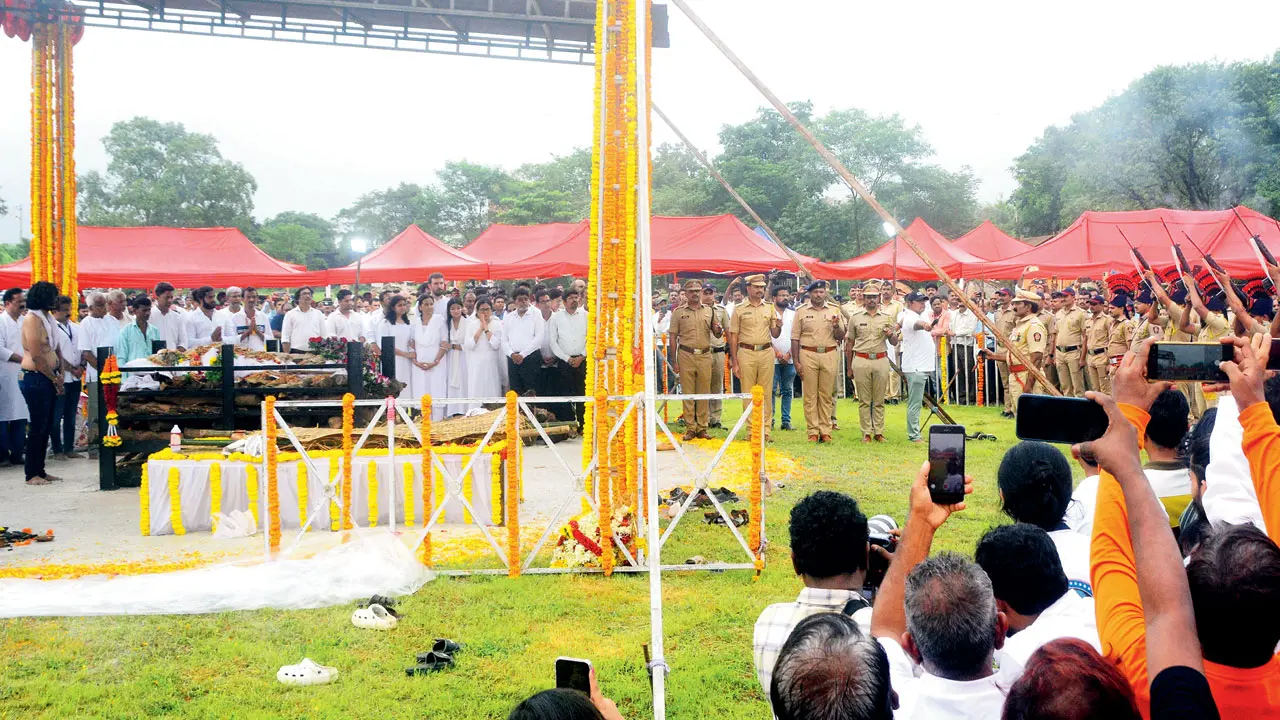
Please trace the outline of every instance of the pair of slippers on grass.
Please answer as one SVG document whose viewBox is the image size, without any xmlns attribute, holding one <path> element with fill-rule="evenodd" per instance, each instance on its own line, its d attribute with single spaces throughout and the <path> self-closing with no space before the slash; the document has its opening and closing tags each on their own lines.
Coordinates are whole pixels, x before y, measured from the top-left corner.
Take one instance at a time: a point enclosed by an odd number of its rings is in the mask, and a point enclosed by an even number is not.
<svg viewBox="0 0 1280 720">
<path fill-rule="evenodd" d="M 395 608 L 396 600 L 387 596 L 373 595 L 369 600 L 360 602 L 358 607 L 353 613 L 351 619 L 353 625 L 364 629 L 387 630 L 395 628 L 401 615 Z"/>
<path fill-rule="evenodd" d="M 424 675 L 450 668 L 456 664 L 453 656 L 462 649 L 462 645 L 452 640 L 441 638 L 436 638 L 431 651 L 417 654 L 416 658 L 417 664 L 404 670 L 408 676 Z"/>
</svg>

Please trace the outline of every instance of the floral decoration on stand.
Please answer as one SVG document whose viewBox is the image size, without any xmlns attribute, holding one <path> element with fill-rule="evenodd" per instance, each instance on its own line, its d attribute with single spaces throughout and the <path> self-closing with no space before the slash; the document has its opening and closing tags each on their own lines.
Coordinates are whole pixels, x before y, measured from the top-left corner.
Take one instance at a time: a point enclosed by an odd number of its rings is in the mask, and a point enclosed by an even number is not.
<svg viewBox="0 0 1280 720">
<path fill-rule="evenodd" d="M 102 447 L 119 447 L 122 442 L 118 432 L 118 398 L 122 377 L 115 355 L 107 356 L 99 377 L 107 411 L 106 416 L 107 430 L 102 439 Z"/>
<path fill-rule="evenodd" d="M 612 565 L 626 564 L 627 560 L 620 547 L 625 546 L 634 557 L 637 548 L 633 508 L 629 506 L 620 506 L 613 510 L 610 531 L 612 538 L 611 552 L 605 554 L 598 514 L 593 511 L 575 517 L 560 529 L 551 560 L 551 567 L 572 569 L 605 567 L 604 563 L 608 561 Z"/>
<path fill-rule="evenodd" d="M 362 381 L 365 393 L 370 397 L 383 397 L 396 396 L 404 389 L 405 384 L 381 374 L 379 370 L 380 366 L 380 351 L 375 344 L 366 344 L 363 349 Z M 348 345 L 342 338 L 324 338 L 316 337 L 309 340 L 309 353 L 319 356 L 332 363 L 346 364 Z"/>
</svg>

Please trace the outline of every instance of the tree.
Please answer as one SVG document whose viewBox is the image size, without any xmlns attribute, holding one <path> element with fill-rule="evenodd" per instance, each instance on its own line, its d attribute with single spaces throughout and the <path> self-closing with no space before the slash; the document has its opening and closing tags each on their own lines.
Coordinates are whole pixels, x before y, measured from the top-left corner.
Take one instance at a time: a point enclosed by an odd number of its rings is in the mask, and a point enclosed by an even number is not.
<svg viewBox="0 0 1280 720">
<path fill-rule="evenodd" d="M 144 117 L 136 117 L 128 121 L 115 123 L 103 142 L 110 159 L 105 174 L 95 170 L 83 174 L 79 179 L 79 219 L 82 224 L 116 226 L 151 225 L 175 227 L 238 227 L 247 232 L 252 229 L 253 196 L 258 184 L 241 164 L 223 158 L 212 135 L 188 132 L 181 123 L 163 123 Z"/>
<path fill-rule="evenodd" d="M 651 206 L 653 214 L 669 216 L 695 216 L 711 214 L 717 211 L 712 201 L 720 186 L 702 165 L 693 152 L 683 145 L 663 143 L 654 150 L 652 165 L 652 183 Z"/>
<path fill-rule="evenodd" d="M 442 233 L 440 237 L 456 246 L 462 246 L 474 239 L 495 220 L 500 200 L 507 194 L 513 182 L 511 176 L 500 168 L 475 164 L 464 161 L 450 161 L 439 173 L 441 202 L 438 216 Z"/>
<path fill-rule="evenodd" d="M 402 183 L 397 187 L 362 195 L 353 205 L 340 211 L 336 218 L 337 228 L 344 237 L 344 249 L 350 251 L 350 239 L 358 237 L 367 241 L 372 248 L 389 240 L 412 224 L 417 224 L 427 232 L 437 236 L 443 232 L 439 217 L 443 201 L 439 190 L 431 186 Z"/>
<path fill-rule="evenodd" d="M 6 216 L 7 212 L 7 206 L 3 198 L 0 198 L 0 217 Z"/>
<path fill-rule="evenodd" d="M 314 214 L 289 211 L 278 214 L 265 222 L 252 238 L 266 252 L 276 258 L 306 265 L 310 269 L 322 269 L 345 264 L 343 255 L 335 245 L 335 232 L 332 223 Z"/>
<path fill-rule="evenodd" d="M 1263 212 L 1280 215 L 1280 75 L 1279 52 L 1269 62 L 1232 64 L 1206 63 L 1177 67 L 1159 66 L 1098 107 L 1075 116 L 1067 127 L 1050 127 L 1015 163 L 1013 171 L 1019 184 L 1009 200 L 1018 211 L 1018 232 L 1029 236 L 1058 232 L 1084 210 L 1121 210 L 1172 207 L 1203 210 L 1223 208 L 1242 202 Z"/>
<path fill-rule="evenodd" d="M 501 223 L 521 225 L 556 222 L 575 222 L 586 219 L 590 203 L 591 156 L 590 149 L 578 148 L 568 155 L 555 157 L 549 162 L 523 165 L 514 172 L 498 205 L 494 220 Z"/>
</svg>

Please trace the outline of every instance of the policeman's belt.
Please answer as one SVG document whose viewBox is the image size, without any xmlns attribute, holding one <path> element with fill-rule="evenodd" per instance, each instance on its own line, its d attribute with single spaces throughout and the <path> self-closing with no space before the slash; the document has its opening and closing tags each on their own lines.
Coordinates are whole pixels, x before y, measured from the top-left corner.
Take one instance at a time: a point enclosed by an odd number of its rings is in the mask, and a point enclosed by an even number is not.
<svg viewBox="0 0 1280 720">
<path fill-rule="evenodd" d="M 1102 354 L 1106 352 L 1106 348 L 1099 348 L 1097 349 L 1093 349 L 1089 350 L 1089 354 L 1093 355 L 1097 355 Z"/>
<path fill-rule="evenodd" d="M 714 347 L 716 348 L 711 348 L 711 352 L 717 354 L 722 354 L 726 352 L 727 347 Z"/>
<path fill-rule="evenodd" d="M 1060 352 L 1073 352 L 1081 348 L 1080 344 L 1075 346 L 1057 346 L 1056 350 Z"/>
<path fill-rule="evenodd" d="M 709 348 L 692 348 L 681 346 L 680 349 L 683 352 L 689 352 L 695 355 L 709 354 L 713 351 Z"/>
<path fill-rule="evenodd" d="M 871 360 L 876 360 L 887 357 L 888 353 L 866 353 L 856 352 L 854 357 Z"/>
<path fill-rule="evenodd" d="M 1110 365 L 1117 368 L 1125 355 L 1121 354 L 1117 355 L 1110 356 L 1108 361 Z"/>
<path fill-rule="evenodd" d="M 744 343 L 739 343 L 738 345 L 739 349 L 742 349 L 754 351 L 760 351 L 768 349 L 772 349 L 772 344 L 765 344 L 755 345 Z"/>
<path fill-rule="evenodd" d="M 812 346 L 801 346 L 801 349 L 809 352 L 820 353 L 824 353 L 832 351 L 838 349 L 834 346 L 821 348 Z"/>
<path fill-rule="evenodd" d="M 1015 373 L 1027 371 L 1027 367 L 1024 365 L 1010 365 L 1008 369 L 1010 373 Z"/>
</svg>

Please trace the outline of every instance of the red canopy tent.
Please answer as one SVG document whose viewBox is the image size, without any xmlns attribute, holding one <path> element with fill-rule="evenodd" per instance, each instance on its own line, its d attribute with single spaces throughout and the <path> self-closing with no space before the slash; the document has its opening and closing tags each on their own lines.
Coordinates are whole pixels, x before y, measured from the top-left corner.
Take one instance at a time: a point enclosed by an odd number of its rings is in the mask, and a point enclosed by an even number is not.
<svg viewBox="0 0 1280 720">
<path fill-rule="evenodd" d="M 1250 228 L 1246 230 L 1232 210 L 1204 211 L 1162 209 L 1114 212 L 1085 212 L 1068 228 L 1039 246 L 1016 256 L 988 264 L 981 276 L 991 279 L 1013 279 L 1025 274 L 1030 277 L 1100 277 L 1103 272 L 1128 271 L 1134 268 L 1126 237 L 1156 269 L 1174 266 L 1169 235 L 1181 245 L 1189 263 L 1199 264 L 1201 258 L 1184 233 L 1235 276 L 1260 275 L 1262 271 L 1249 241 L 1251 233 L 1259 233 L 1272 253 L 1280 253 L 1280 229 L 1274 220 L 1242 206 L 1238 211 Z"/>
<path fill-rule="evenodd" d="M 551 223 L 527 226 L 496 224 L 489 227 L 463 249 L 471 257 L 488 259 L 490 279 L 506 279 L 586 275 L 587 222 L 573 223 Z"/>
<path fill-rule="evenodd" d="M 754 232 L 731 214 L 706 217 L 653 217 L 651 228 L 653 250 L 652 269 L 655 274 L 698 271 L 728 274 L 793 268 L 794 264 L 780 247 Z M 492 226 L 463 250 L 489 261 L 492 279 L 585 275 L 587 271 L 589 231 L 586 221 L 575 224 L 555 224 L 531 226 Z M 819 264 L 816 259 L 801 256 L 806 263 Z"/>
<path fill-rule="evenodd" d="M 149 288 L 162 280 L 182 289 L 204 285 L 223 286 L 231 285 L 295 286 L 307 276 L 292 265 L 270 257 L 236 228 L 99 227 L 79 227 L 77 232 L 78 248 L 78 279 L 81 287 L 122 287 Z M 28 259 L 0 266 L 0 287 L 29 286 L 31 267 Z"/>
<path fill-rule="evenodd" d="M 361 282 L 386 282 L 410 280 L 426 280 L 432 272 L 441 272 L 449 280 L 478 279 L 488 278 L 488 264 L 444 243 L 413 224 L 389 241 L 362 257 L 359 264 Z M 355 283 L 357 262 L 343 267 L 309 273 L 314 282 L 334 284 Z"/>
<path fill-rule="evenodd" d="M 914 241 L 933 261 L 954 278 L 977 275 L 986 261 L 965 251 L 949 241 L 920 218 L 916 218 L 906 229 Z M 892 278 L 894 274 L 894 242 L 889 242 L 866 254 L 839 262 L 822 264 L 818 273 L 823 277 L 848 280 L 879 278 Z M 904 243 L 900 242 L 897 251 L 897 280 L 921 281 L 936 279 L 936 274 Z"/>
<path fill-rule="evenodd" d="M 1008 235 L 993 224 L 989 219 L 974 229 L 952 242 L 951 245 L 971 254 L 989 261 L 1002 260 L 1030 250 L 1031 246 Z"/>
</svg>

